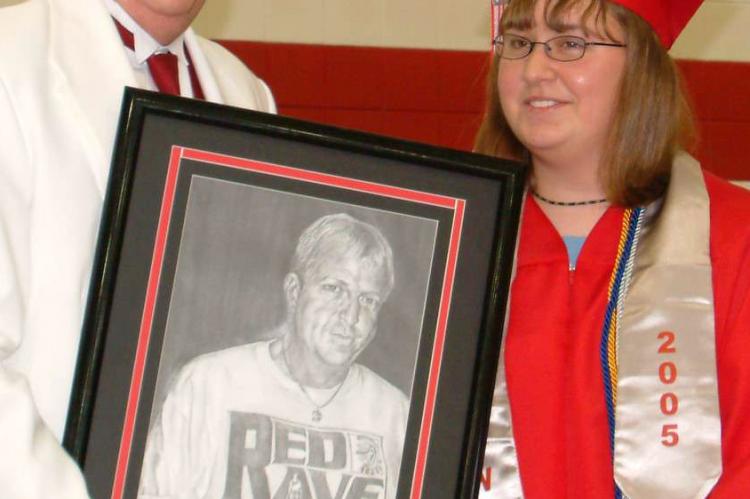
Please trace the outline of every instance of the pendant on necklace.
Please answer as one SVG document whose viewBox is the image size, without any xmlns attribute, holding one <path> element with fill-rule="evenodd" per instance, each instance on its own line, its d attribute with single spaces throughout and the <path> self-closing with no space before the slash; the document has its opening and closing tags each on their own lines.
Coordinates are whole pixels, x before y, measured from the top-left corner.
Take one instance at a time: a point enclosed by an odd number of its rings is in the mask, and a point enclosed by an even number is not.
<svg viewBox="0 0 750 499">
<path fill-rule="evenodd" d="M 313 410 L 312 415 L 312 419 L 314 422 L 318 422 L 321 421 L 322 417 L 321 411 L 317 408 Z"/>
</svg>

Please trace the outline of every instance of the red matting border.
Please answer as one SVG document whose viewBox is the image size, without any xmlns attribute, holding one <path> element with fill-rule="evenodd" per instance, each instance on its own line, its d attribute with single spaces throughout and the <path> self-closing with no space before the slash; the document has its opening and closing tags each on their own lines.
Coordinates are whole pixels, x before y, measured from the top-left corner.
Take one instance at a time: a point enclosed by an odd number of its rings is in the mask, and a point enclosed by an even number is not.
<svg viewBox="0 0 750 499">
<path fill-rule="evenodd" d="M 410 498 L 417 499 L 421 497 L 439 379 L 461 235 L 465 208 L 465 200 L 366 181 L 230 156 L 173 145 L 170 157 L 161 208 L 134 363 L 112 490 L 111 499 L 122 499 L 128 468 L 143 379 L 143 373 L 146 366 L 154 313 L 173 207 L 177 182 L 183 159 L 195 160 L 220 166 L 240 169 L 307 182 L 329 185 L 350 190 L 452 209 L 454 213 L 441 297 L 423 410 Z"/>
</svg>

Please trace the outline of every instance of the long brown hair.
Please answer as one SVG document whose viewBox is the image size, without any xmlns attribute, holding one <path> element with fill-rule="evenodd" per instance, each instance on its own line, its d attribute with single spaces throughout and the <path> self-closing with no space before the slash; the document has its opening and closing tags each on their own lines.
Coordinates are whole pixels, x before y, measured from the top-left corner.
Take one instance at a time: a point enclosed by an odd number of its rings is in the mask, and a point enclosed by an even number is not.
<svg viewBox="0 0 750 499">
<path fill-rule="evenodd" d="M 600 174 L 610 202 L 630 207 L 647 204 L 662 195 L 669 181 L 672 162 L 679 149 L 688 149 L 694 138 L 694 123 L 678 69 L 652 29 L 644 20 L 626 8 L 606 0 L 510 0 L 501 20 L 501 30 L 512 28 L 524 29 L 531 26 L 536 1 L 546 1 L 545 16 L 547 24 L 553 28 L 563 25 L 563 16 L 574 7 L 584 6 L 581 26 L 587 26 L 590 18 L 601 33 L 612 39 L 606 28 L 607 18 L 612 15 L 624 30 L 627 46 L 627 59 L 618 102 L 601 166 Z M 530 163 L 530 153 L 512 132 L 500 106 L 497 84 L 499 57 L 493 54 L 488 77 L 485 113 L 475 141 L 475 151 L 486 154 L 515 159 Z"/>
</svg>

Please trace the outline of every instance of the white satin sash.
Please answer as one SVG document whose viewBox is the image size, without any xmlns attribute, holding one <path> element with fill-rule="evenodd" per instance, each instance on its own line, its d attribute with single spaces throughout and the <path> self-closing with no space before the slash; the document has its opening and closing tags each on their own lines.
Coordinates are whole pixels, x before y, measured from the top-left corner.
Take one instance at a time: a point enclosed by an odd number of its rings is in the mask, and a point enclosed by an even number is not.
<svg viewBox="0 0 750 499">
<path fill-rule="evenodd" d="M 618 372 L 614 469 L 615 481 L 629 499 L 696 499 L 706 497 L 721 475 L 721 445 L 716 366 L 713 295 L 709 246 L 709 199 L 698 163 L 686 153 L 676 157 L 669 187 L 663 203 L 657 202 L 647 208 L 645 223 L 637 249 L 634 271 L 618 318 Z M 522 498 L 523 494 L 514 441 L 504 368 L 505 334 L 495 388 L 482 478 L 488 489 L 480 487 L 480 498 Z"/>
<path fill-rule="evenodd" d="M 615 478 L 625 495 L 633 499 L 650 498 L 690 499 L 706 497 L 721 475 L 721 443 L 715 347 L 713 290 L 709 244 L 710 226 L 709 200 L 699 164 L 684 153 L 677 158 L 665 201 L 658 216 L 648 212 L 658 210 L 658 206 L 650 206 L 646 213 L 654 218 L 647 225 L 639 247 L 632 282 L 625 300 L 620 323 L 618 398 L 616 410 L 615 454 L 614 466 Z"/>
</svg>

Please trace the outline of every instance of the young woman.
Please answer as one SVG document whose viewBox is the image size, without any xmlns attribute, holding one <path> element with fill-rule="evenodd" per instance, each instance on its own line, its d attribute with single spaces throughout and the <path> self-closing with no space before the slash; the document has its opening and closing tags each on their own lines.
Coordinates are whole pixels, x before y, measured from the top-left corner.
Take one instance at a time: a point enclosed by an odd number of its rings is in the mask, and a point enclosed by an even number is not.
<svg viewBox="0 0 750 499">
<path fill-rule="evenodd" d="M 700 4 L 700 0 L 509 0 L 501 16 L 490 77 L 487 111 L 475 145 L 479 152 L 526 161 L 531 171 L 521 225 L 507 331 L 497 382 L 483 476 L 484 497 L 569 498 L 652 498 L 741 497 L 750 487 L 750 349 L 750 193 L 708 174 L 686 153 L 693 126 L 677 72 L 666 50 Z"/>
</svg>

